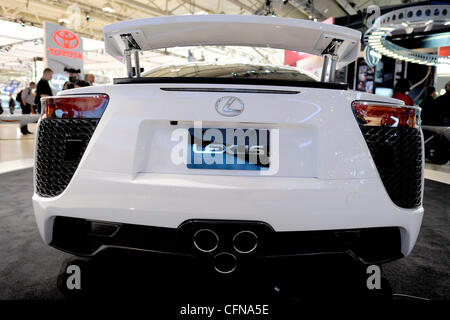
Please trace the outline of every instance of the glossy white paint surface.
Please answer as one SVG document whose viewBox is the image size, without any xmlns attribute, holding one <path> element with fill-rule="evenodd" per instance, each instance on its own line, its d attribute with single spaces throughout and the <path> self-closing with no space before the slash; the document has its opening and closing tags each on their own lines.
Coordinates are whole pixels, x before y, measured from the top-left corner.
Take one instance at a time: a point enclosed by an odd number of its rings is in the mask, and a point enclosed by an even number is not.
<svg viewBox="0 0 450 320">
<path fill-rule="evenodd" d="M 84 92 L 107 93 L 110 97 L 110 102 L 68 187 L 61 195 L 54 198 L 42 198 L 35 194 L 33 202 L 40 232 L 47 243 L 51 241 L 53 217 L 58 215 L 154 226 L 177 227 L 187 219 L 236 219 L 265 221 L 278 231 L 322 230 L 390 226 L 402 227 L 402 250 L 405 255 L 412 250 L 420 228 L 423 212 L 423 207 L 413 210 L 399 208 L 391 201 L 382 183 L 351 109 L 351 102 L 355 100 L 399 101 L 363 93 L 343 90 L 245 85 L 191 84 L 134 84 L 80 88 L 69 93 Z M 227 170 L 209 170 L 187 169 L 184 164 L 176 165 L 170 162 L 169 154 L 172 148 L 170 134 L 173 129 L 192 127 L 194 121 L 203 121 L 203 127 L 259 128 L 278 129 L 280 134 L 279 156 L 280 166 L 278 173 L 271 176 L 261 176 L 255 172 Z M 245 103 L 244 112 L 236 117 L 225 117 L 216 112 L 214 105 L 217 99 L 230 93 L 202 92 L 162 92 L 161 87 L 197 87 L 298 90 L 298 95 L 243 93 L 232 93 Z M 170 120 L 179 122 L 178 126 L 170 126 Z"/>
<path fill-rule="evenodd" d="M 338 51 L 339 58 L 338 69 L 357 59 L 360 46 L 361 32 L 345 27 L 299 19 L 274 17 L 270 16 L 242 15 L 183 15 L 140 19 L 115 23 L 104 27 L 105 51 L 117 59 L 122 60 L 125 47 L 120 34 L 132 34 L 134 39 L 142 50 L 148 50 L 164 48 L 188 46 L 217 45 L 249 46 L 256 47 L 267 47 L 291 50 L 320 55 L 332 39 L 340 39 L 344 41 Z"/>
</svg>

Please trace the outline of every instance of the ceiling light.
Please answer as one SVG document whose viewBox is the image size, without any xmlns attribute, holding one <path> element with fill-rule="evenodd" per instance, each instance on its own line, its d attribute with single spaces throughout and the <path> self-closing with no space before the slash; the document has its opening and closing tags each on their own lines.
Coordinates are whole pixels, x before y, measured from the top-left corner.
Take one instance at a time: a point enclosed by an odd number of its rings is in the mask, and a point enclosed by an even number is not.
<svg viewBox="0 0 450 320">
<path fill-rule="evenodd" d="M 434 21 L 430 19 L 429 21 L 428 19 L 427 23 L 426 21 L 424 25 L 426 26 L 432 23 Z"/>
<path fill-rule="evenodd" d="M 101 9 L 105 12 L 111 13 L 114 13 L 114 9 L 110 6 L 106 6 Z"/>
</svg>

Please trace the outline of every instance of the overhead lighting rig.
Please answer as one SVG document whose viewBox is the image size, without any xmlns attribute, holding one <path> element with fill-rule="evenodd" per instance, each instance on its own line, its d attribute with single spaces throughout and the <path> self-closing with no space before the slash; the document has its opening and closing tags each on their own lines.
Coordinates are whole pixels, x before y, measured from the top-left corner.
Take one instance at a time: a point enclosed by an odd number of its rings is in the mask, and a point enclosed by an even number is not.
<svg viewBox="0 0 450 320">
<path fill-rule="evenodd" d="M 446 64 L 450 65 L 450 57 L 424 53 L 419 52 L 399 46 L 386 39 L 392 32 L 403 29 L 407 33 L 411 33 L 414 27 L 419 27 L 430 28 L 434 25 L 450 25 L 450 5 L 431 5 L 429 6 L 422 6 L 410 7 L 392 11 L 385 14 L 377 18 L 371 28 L 364 34 L 364 43 L 374 51 L 386 56 L 396 59 L 425 65 L 434 66 L 442 64 Z"/>
</svg>

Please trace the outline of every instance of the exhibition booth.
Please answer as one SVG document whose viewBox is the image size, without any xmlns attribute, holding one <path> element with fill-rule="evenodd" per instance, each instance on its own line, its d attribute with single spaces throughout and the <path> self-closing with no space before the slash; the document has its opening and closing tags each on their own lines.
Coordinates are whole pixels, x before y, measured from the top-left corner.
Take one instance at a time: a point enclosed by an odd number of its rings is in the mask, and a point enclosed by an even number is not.
<svg viewBox="0 0 450 320">
<path fill-rule="evenodd" d="M 0 300 L 142 300 L 167 315 L 225 318 L 257 316 L 262 319 L 277 318 L 281 305 L 296 313 L 312 302 L 340 304 L 366 302 L 379 306 L 387 302 L 450 300 L 448 289 L 449 251 L 450 139 L 450 6 L 447 1 L 387 1 L 339 0 L 172 0 L 56 1 L 28 0 L 25 4 L 0 0 Z"/>
</svg>

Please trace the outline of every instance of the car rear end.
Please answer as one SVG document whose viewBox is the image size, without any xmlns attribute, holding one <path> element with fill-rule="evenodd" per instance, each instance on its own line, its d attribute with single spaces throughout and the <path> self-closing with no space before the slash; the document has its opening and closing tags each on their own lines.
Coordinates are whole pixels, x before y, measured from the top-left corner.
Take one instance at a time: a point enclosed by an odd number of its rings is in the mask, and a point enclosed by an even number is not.
<svg viewBox="0 0 450 320">
<path fill-rule="evenodd" d="M 405 107 L 397 100 L 347 90 L 347 86 L 334 83 L 335 71 L 356 60 L 360 47 L 361 32 L 343 27 L 303 20 L 272 17 L 220 15 L 193 15 L 142 19 L 116 23 L 105 27 L 105 51 L 126 64 L 127 78 L 116 79 L 114 85 L 90 87 L 64 91 L 57 96 L 43 99 L 44 114 L 39 124 L 36 142 L 35 191 L 33 201 L 38 227 L 45 242 L 59 249 L 80 255 L 91 256 L 107 249 L 128 249 L 192 259 L 219 273 L 236 273 L 255 261 L 257 265 L 306 257 L 343 255 L 366 264 L 387 262 L 409 254 L 414 246 L 422 221 L 423 163 L 423 139 L 419 124 L 419 110 L 413 107 Z M 267 47 L 303 52 L 325 57 L 321 82 L 311 81 L 285 67 L 266 67 L 256 66 L 238 71 L 218 66 L 206 70 L 197 66 L 189 73 L 174 67 L 145 78 L 140 73 L 139 52 L 170 47 L 199 45 Z"/>
<path fill-rule="evenodd" d="M 416 240 L 422 219 L 423 165 L 423 141 L 418 122 L 418 109 L 399 105 L 400 101 L 348 90 L 341 85 L 325 84 L 276 85 L 219 83 L 189 83 L 185 80 L 160 82 L 143 80 L 106 86 L 89 87 L 62 92 L 58 97 L 46 99 L 44 115 L 39 124 L 36 142 L 35 190 L 33 202 L 39 230 L 45 242 L 59 249 L 80 255 L 93 255 L 107 248 L 124 248 L 204 259 L 222 273 L 233 272 L 248 259 L 271 259 L 322 254 L 345 254 L 365 263 L 379 263 L 396 259 L 409 254 Z M 188 161 L 177 161 L 177 155 L 194 150 L 189 134 L 200 127 L 200 133 L 208 129 L 268 132 L 269 140 L 266 146 L 271 161 L 264 165 L 238 167 L 236 163 L 221 167 L 201 162 L 195 167 Z M 234 97 L 243 103 L 242 113 L 231 116 L 219 113 L 217 107 L 223 97 Z M 253 148 L 246 139 L 244 149 Z"/>
</svg>

